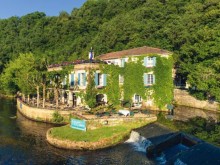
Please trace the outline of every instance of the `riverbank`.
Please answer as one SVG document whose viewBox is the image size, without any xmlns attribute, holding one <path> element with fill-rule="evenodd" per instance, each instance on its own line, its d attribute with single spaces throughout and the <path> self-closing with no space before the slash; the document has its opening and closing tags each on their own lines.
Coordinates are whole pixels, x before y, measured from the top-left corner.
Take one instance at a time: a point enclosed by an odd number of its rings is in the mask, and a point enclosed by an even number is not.
<svg viewBox="0 0 220 165">
<path fill-rule="evenodd" d="M 175 89 L 174 90 L 174 96 L 175 104 L 188 107 L 201 109 L 211 111 L 220 111 L 220 103 L 214 101 L 204 100 L 199 100 L 192 96 L 192 94 L 191 96 L 187 90 Z"/>
<path fill-rule="evenodd" d="M 69 110 L 61 110 L 57 111 L 56 109 L 50 109 L 42 108 L 32 107 L 23 102 L 22 100 L 18 99 L 17 100 L 17 108 L 20 113 L 27 118 L 34 121 L 49 123 L 56 124 L 65 124 L 69 123 L 69 120 L 72 115 L 73 117 L 73 111 Z M 62 120 L 58 122 L 56 122 L 58 117 L 62 117 Z"/>
<path fill-rule="evenodd" d="M 215 122 L 216 121 L 211 118 L 208 119 L 208 120 L 201 117 L 196 117 L 189 119 L 186 121 L 182 121 L 174 120 L 172 121 L 168 119 L 166 119 L 164 115 L 160 114 L 157 117 L 157 122 L 162 126 L 164 126 L 174 131 L 181 131 L 192 135 L 198 138 L 208 142 L 214 145 L 219 146 L 220 146 L 220 124 Z"/>
<path fill-rule="evenodd" d="M 125 123 L 119 125 L 113 126 L 103 126 L 99 128 L 93 130 L 91 129 L 87 130 L 86 132 L 73 129 L 68 125 L 67 126 L 52 128 L 47 131 L 47 135 L 46 137 L 48 142 L 52 145 L 58 148 L 76 150 L 95 150 L 109 147 L 114 146 L 122 142 L 126 139 L 127 139 L 133 129 L 136 129 L 144 126 L 157 120 L 156 116 L 151 118 L 141 119 L 137 122 Z"/>
<path fill-rule="evenodd" d="M 0 93 L 0 98 L 13 99 L 15 98 L 15 95 L 7 95 Z"/>
</svg>

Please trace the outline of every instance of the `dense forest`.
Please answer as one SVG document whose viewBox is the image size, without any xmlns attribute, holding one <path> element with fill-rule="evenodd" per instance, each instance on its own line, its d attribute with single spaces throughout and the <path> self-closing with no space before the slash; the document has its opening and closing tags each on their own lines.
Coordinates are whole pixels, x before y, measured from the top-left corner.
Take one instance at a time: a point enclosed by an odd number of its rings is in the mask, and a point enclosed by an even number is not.
<svg viewBox="0 0 220 165">
<path fill-rule="evenodd" d="M 13 17 L 0 20 L 0 73 L 5 73 L 4 68 L 7 67 L 9 62 L 15 60 L 22 53 L 31 53 L 38 59 L 47 59 L 47 63 L 57 63 L 63 61 L 70 61 L 76 59 L 80 59 L 87 58 L 90 47 L 94 48 L 96 56 L 103 53 L 142 46 L 151 46 L 169 50 L 173 52 L 175 57 L 177 72 L 179 75 L 186 78 L 193 88 L 192 93 L 199 98 L 204 99 L 214 99 L 220 102 L 220 4 L 219 0 L 122 0 L 88 0 L 80 9 L 74 8 L 70 14 L 62 10 L 59 16 L 49 17 L 40 12 L 31 13 L 21 17 Z"/>
</svg>

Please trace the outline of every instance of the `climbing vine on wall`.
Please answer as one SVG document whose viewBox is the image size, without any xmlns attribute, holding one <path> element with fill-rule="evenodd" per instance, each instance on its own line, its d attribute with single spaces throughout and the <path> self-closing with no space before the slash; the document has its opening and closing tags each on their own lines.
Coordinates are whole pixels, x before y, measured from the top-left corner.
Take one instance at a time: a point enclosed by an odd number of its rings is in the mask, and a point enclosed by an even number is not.
<svg viewBox="0 0 220 165">
<path fill-rule="evenodd" d="M 163 109 L 165 105 L 171 103 L 173 98 L 173 80 L 172 75 L 173 61 L 172 57 L 167 58 L 163 58 L 158 56 L 157 59 L 157 63 L 155 68 L 154 66 L 154 72 L 156 79 L 155 83 L 153 86 L 154 91 L 153 96 L 155 102 L 157 106 L 161 109 Z"/>
<path fill-rule="evenodd" d="M 146 68 L 143 64 L 143 57 L 136 57 L 137 59 L 137 61 L 133 61 L 130 59 L 129 58 L 129 62 L 125 64 L 125 66 L 123 69 L 122 75 L 124 76 L 124 83 L 123 87 L 124 93 L 124 100 L 131 100 L 134 94 L 140 95 L 143 99 L 146 99 L 146 94 L 145 96 L 146 90 L 146 89 L 144 85 L 143 75 L 151 70 L 150 68 Z"/>
<path fill-rule="evenodd" d="M 117 66 L 113 65 L 101 65 L 100 70 L 101 68 L 102 73 L 108 74 L 107 75 L 107 86 L 101 90 L 101 92 L 106 94 L 108 99 L 108 102 L 109 104 L 118 105 L 120 104 L 120 94 L 119 79 L 119 75 L 121 70 L 122 69 Z"/>
<path fill-rule="evenodd" d="M 119 106 L 121 97 L 123 94 L 123 100 L 131 101 L 134 94 L 140 95 L 144 100 L 149 96 L 154 98 L 154 102 L 160 109 L 164 109 L 165 105 L 171 103 L 173 96 L 173 82 L 172 75 L 173 61 L 172 57 L 166 58 L 154 54 L 150 55 L 156 57 L 156 67 L 148 68 L 143 65 L 143 60 L 145 56 L 135 57 L 138 59 L 133 61 L 130 57 L 128 64 L 126 62 L 124 67 L 121 67 L 113 65 L 101 65 L 101 71 L 107 75 L 107 86 L 100 91 L 106 94 L 108 98 L 109 103 Z M 152 71 L 156 78 L 155 80 L 155 84 L 151 86 L 144 86 L 144 73 L 148 73 Z M 123 85 L 119 85 L 119 75 L 124 76 L 124 81 Z M 152 97 L 151 95 L 149 91 L 153 91 Z"/>
<path fill-rule="evenodd" d="M 86 91 L 84 96 L 85 102 L 90 108 L 94 108 L 96 105 L 96 99 L 97 91 L 95 87 L 94 75 L 94 71 L 90 70 L 89 71 L 89 75 L 88 73 L 87 79 L 88 85 L 87 83 Z"/>
</svg>

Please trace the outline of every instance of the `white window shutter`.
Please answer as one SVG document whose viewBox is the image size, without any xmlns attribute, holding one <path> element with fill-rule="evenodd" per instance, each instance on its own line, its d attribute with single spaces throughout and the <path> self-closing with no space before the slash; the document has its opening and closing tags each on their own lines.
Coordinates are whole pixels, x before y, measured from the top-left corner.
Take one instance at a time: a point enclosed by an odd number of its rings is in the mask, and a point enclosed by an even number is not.
<svg viewBox="0 0 220 165">
<path fill-rule="evenodd" d="M 156 57 L 153 57 L 153 66 L 156 66 Z"/>
</svg>

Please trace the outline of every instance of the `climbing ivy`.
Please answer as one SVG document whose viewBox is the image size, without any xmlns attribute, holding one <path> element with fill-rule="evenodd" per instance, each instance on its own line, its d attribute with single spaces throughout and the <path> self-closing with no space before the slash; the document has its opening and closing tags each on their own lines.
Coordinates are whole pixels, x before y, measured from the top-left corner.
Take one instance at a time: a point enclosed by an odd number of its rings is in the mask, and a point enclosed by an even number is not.
<svg viewBox="0 0 220 165">
<path fill-rule="evenodd" d="M 137 60 L 133 61 L 130 57 L 128 63 L 125 63 L 125 67 L 121 67 L 113 65 L 101 65 L 101 71 L 108 75 L 107 80 L 107 86 L 100 91 L 106 94 L 108 98 L 109 103 L 116 105 L 120 105 L 120 99 L 131 101 L 134 94 L 139 94 L 144 100 L 148 97 L 153 97 L 155 103 L 160 109 L 164 109 L 166 104 L 171 103 L 173 96 L 173 84 L 172 75 L 173 61 L 172 57 L 166 58 L 153 54 L 147 56 L 152 56 L 156 57 L 157 61 L 156 62 L 156 66 L 151 68 L 146 68 L 143 64 L 143 60 L 146 55 L 135 57 Z M 148 87 L 144 86 L 144 73 L 148 73 L 152 71 L 156 78 L 154 85 Z M 119 75 L 124 76 L 124 81 L 123 85 L 119 85 Z M 153 92 L 152 96 L 149 90 Z"/>
<path fill-rule="evenodd" d="M 173 61 L 172 57 L 166 58 L 161 57 L 157 56 L 157 63 L 155 68 L 154 66 L 154 72 L 156 79 L 155 83 L 153 86 L 154 91 L 153 96 L 155 102 L 157 106 L 161 109 L 163 109 L 165 105 L 171 103 L 173 98 L 173 80 L 172 75 Z"/>
<path fill-rule="evenodd" d="M 122 69 L 117 66 L 113 65 L 106 65 L 102 64 L 100 68 L 101 72 L 107 74 L 107 86 L 99 91 L 102 93 L 105 93 L 107 96 L 108 102 L 109 104 L 118 105 L 120 104 L 120 90 L 121 92 L 119 85 L 119 75 L 121 70 Z"/>
<path fill-rule="evenodd" d="M 143 64 L 143 57 L 136 57 L 137 59 L 137 61 L 132 61 L 130 58 L 128 63 L 125 63 L 125 67 L 123 69 L 122 74 L 124 77 L 124 83 L 123 87 L 124 93 L 124 100 L 131 100 L 132 96 L 135 94 L 139 95 L 144 99 L 146 99 L 146 89 L 144 85 L 144 80 L 143 78 L 144 74 L 152 70 L 150 68 L 146 68 Z"/>
<path fill-rule="evenodd" d="M 87 77 L 87 82 L 88 82 L 85 93 L 84 100 L 85 98 L 85 102 L 90 108 L 94 108 L 96 105 L 96 99 L 97 91 L 95 87 L 94 75 L 94 71 L 90 70 L 89 69 L 89 73 Z"/>
</svg>

